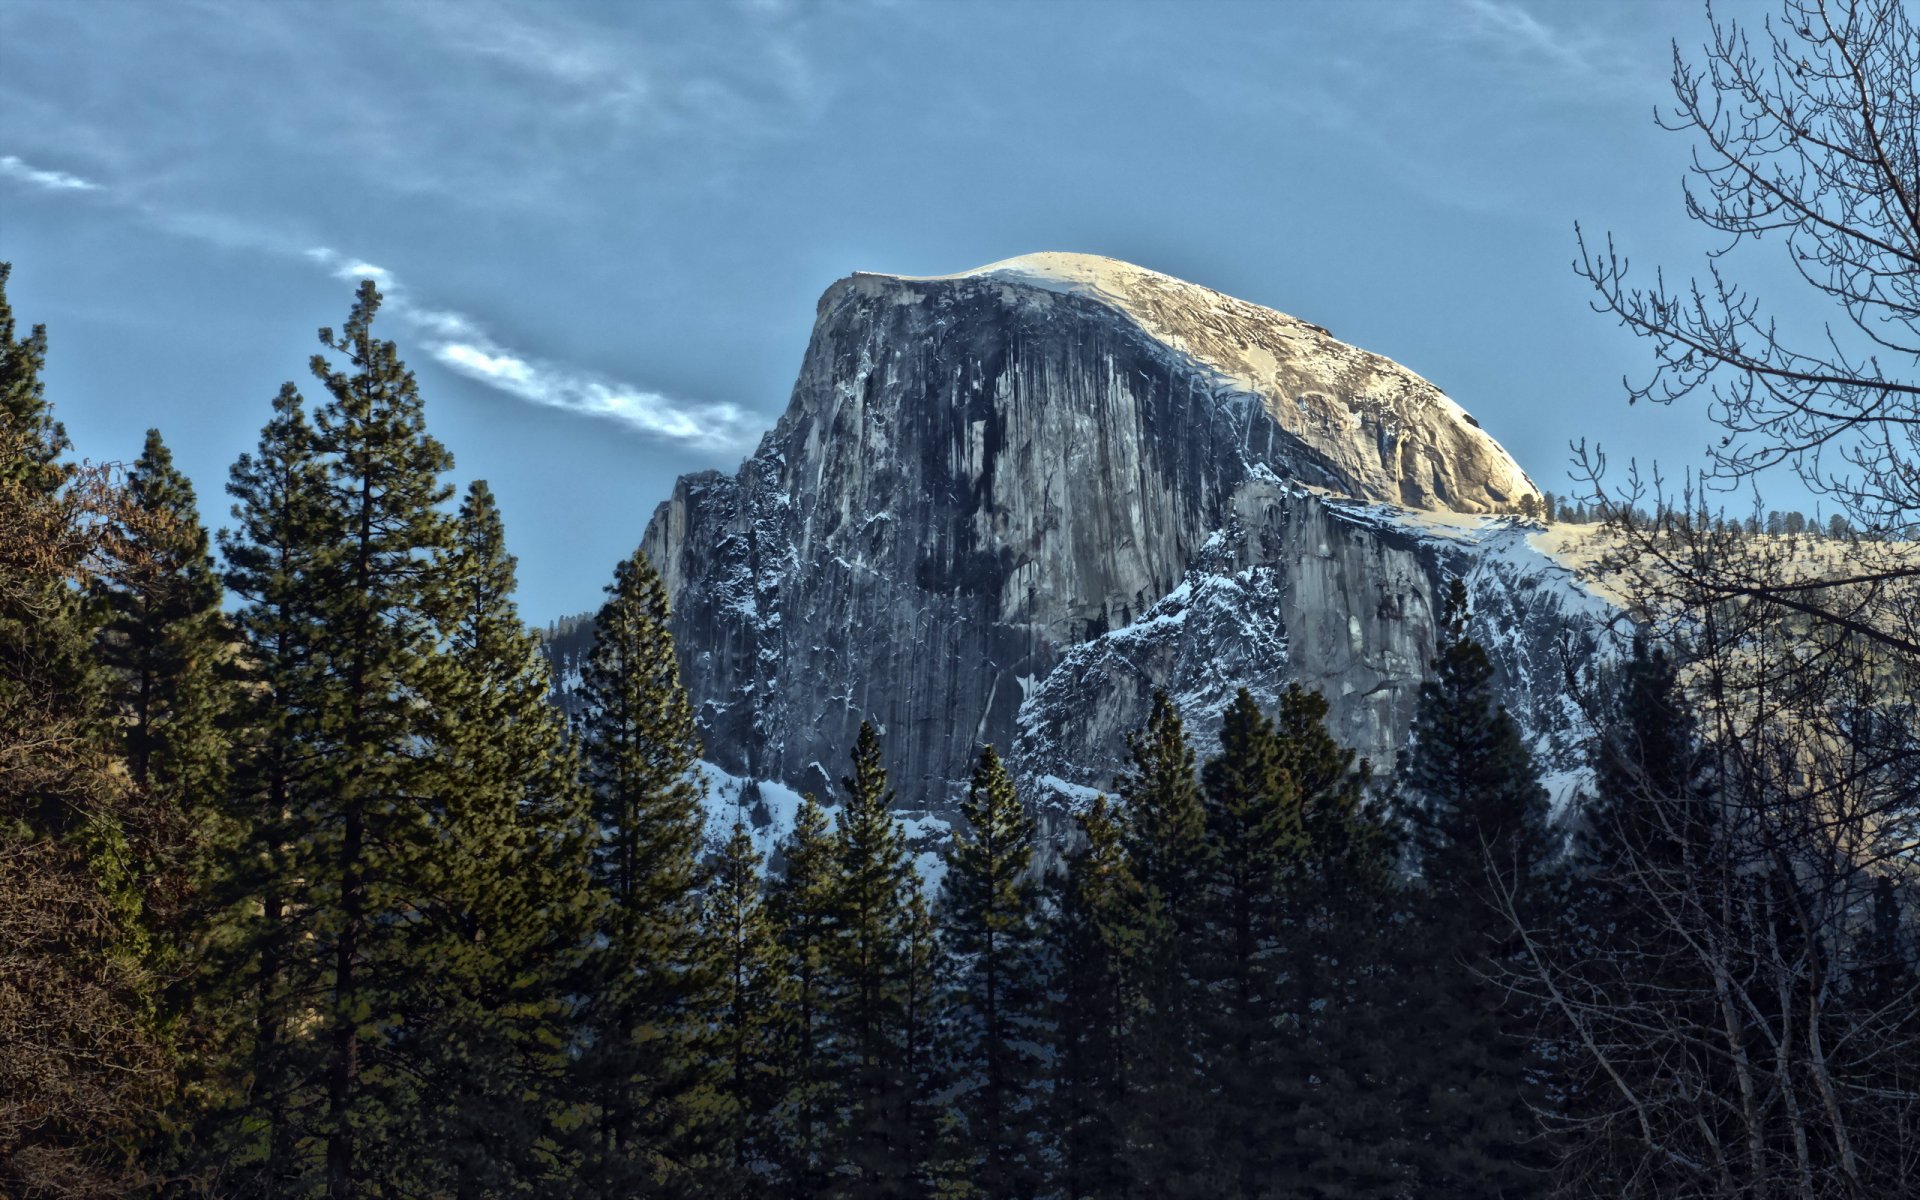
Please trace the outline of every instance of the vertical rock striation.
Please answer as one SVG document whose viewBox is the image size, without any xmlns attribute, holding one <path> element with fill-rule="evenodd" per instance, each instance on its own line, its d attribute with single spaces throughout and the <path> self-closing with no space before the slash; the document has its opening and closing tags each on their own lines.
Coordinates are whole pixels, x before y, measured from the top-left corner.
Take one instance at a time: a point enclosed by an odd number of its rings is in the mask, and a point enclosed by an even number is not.
<svg viewBox="0 0 1920 1200">
<path fill-rule="evenodd" d="M 1433 596 L 1447 573 L 1470 577 L 1513 705 L 1532 730 L 1556 745 L 1566 732 L 1553 658 L 1604 608 L 1502 513 L 1536 489 L 1503 449 L 1433 385 L 1388 360 L 1342 344 L 1318 327 L 1139 268 L 1091 256 L 1035 255 L 952 277 L 923 279 L 857 274 L 827 289 L 788 410 L 736 473 L 686 475 L 651 520 L 644 543 L 673 595 L 675 630 L 711 758 L 723 771 L 830 793 L 861 719 L 881 727 L 902 802 L 942 814 L 983 741 L 1012 749 L 1019 770 L 1064 796 L 1108 783 L 1153 687 L 1173 688 L 1207 733 L 1211 715 L 1242 683 L 1269 697 L 1295 677 L 1329 693 L 1340 734 L 1378 760 L 1390 760 L 1405 733 L 1432 636 Z"/>
</svg>

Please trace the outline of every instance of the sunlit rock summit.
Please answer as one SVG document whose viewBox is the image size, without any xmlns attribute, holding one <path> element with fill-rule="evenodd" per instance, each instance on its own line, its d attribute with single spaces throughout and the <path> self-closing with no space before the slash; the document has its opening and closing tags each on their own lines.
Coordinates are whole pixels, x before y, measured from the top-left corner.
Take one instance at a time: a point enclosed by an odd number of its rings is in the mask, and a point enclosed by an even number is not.
<svg viewBox="0 0 1920 1200">
<path fill-rule="evenodd" d="M 1270 703 L 1291 679 L 1327 692 L 1336 733 L 1386 768 L 1404 742 L 1432 638 L 1437 593 L 1449 574 L 1466 576 L 1509 703 L 1554 768 L 1573 766 L 1572 710 L 1561 697 L 1566 659 L 1589 653 L 1593 628 L 1608 607 L 1538 546 L 1538 529 L 1509 515 L 1538 490 L 1509 454 L 1457 404 L 1419 375 L 1303 321 L 1113 259 L 1050 252 L 929 279 L 857 273 L 827 289 L 788 409 L 737 472 L 684 475 L 651 520 L 644 544 L 673 595 L 675 633 L 711 760 L 726 773 L 831 795 L 862 718 L 881 728 L 903 808 L 946 816 L 982 742 L 1007 750 L 1038 803 L 1058 811 L 1111 780 L 1156 687 L 1171 690 L 1204 745 L 1239 685 Z"/>
</svg>

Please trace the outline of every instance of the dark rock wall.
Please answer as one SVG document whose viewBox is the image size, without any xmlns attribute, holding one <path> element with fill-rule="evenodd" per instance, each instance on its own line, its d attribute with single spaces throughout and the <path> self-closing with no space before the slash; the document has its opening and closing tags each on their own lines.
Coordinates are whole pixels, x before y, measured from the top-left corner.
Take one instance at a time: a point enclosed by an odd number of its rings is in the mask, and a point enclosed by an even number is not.
<svg viewBox="0 0 1920 1200">
<path fill-rule="evenodd" d="M 1375 526 L 1332 518 L 1297 485 L 1341 483 L 1330 463 L 1280 431 L 1258 398 L 1237 392 L 1096 300 L 975 279 L 930 282 L 858 275 L 828 290 L 788 411 L 733 478 L 710 472 L 684 477 L 650 522 L 644 546 L 669 583 L 685 670 L 712 760 L 726 770 L 831 794 L 862 718 L 882 727 L 894 782 L 907 806 L 942 810 L 984 741 L 1019 749 L 1025 772 L 1105 784 L 1153 686 L 1169 686 L 1209 707 L 1243 681 L 1269 692 L 1290 676 L 1328 690 L 1342 734 L 1374 756 L 1388 758 L 1403 734 L 1431 638 L 1432 599 L 1441 557 Z M 1182 582 L 1204 602 L 1180 622 L 1154 626 Z"/>
</svg>

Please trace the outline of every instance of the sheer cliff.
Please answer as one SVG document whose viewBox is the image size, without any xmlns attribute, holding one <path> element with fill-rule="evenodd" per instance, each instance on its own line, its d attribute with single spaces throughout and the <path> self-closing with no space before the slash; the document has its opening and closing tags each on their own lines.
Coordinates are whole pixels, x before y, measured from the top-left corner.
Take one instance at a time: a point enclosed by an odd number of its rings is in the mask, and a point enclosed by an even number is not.
<svg viewBox="0 0 1920 1200">
<path fill-rule="evenodd" d="M 827 289 L 788 409 L 737 472 L 685 475 L 651 521 L 644 544 L 673 595 L 675 631 L 712 762 L 727 773 L 830 794 L 862 718 L 882 728 L 902 802 L 942 816 L 982 742 L 1009 749 L 1026 779 L 1062 802 L 1110 780 L 1153 687 L 1172 688 L 1205 736 L 1220 705 L 1242 684 L 1269 698 L 1291 678 L 1327 691 L 1340 734 L 1384 766 L 1402 743 L 1431 641 L 1437 587 L 1449 573 L 1468 576 L 1512 706 L 1551 757 L 1568 750 L 1571 717 L 1560 697 L 1563 658 L 1583 654 L 1605 605 L 1534 544 L 1533 530 L 1505 514 L 1537 490 L 1511 457 L 1454 401 L 1401 365 L 1339 342 L 1324 329 L 1151 271 L 1092 256 L 1043 254 L 938 279 L 856 274 Z"/>
</svg>

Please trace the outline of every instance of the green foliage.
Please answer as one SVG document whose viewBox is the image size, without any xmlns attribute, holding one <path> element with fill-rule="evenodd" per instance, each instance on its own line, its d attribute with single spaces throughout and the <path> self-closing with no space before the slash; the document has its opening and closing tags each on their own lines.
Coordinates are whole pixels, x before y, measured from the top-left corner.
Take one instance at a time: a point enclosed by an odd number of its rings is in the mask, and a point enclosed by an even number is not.
<svg viewBox="0 0 1920 1200">
<path fill-rule="evenodd" d="M 398 1031 L 422 1080 L 415 1106 L 398 1117 L 416 1126 L 428 1183 L 459 1195 L 535 1194 L 569 1163 L 560 1153 L 575 1029 L 571 992 L 594 920 L 589 874 L 593 824 L 561 715 L 549 702 L 549 672 L 510 598 L 516 582 L 498 511 L 485 482 L 475 482 L 461 505 L 453 548 L 445 563 L 444 649 L 421 675 L 421 694 L 429 700 L 428 770 L 421 792 L 435 834 L 428 854 L 413 866 L 423 887 L 408 951 L 424 968 L 407 996 Z"/>
<path fill-rule="evenodd" d="M 42 378 L 48 347 L 45 326 L 34 325 L 25 337 L 19 337 L 16 320 L 6 292 L 12 264 L 0 261 L 0 424 L 12 434 L 6 455 L 0 461 L 0 484 L 20 487 L 30 494 L 48 497 L 73 475 L 72 467 L 61 460 L 72 445 L 45 396 Z"/>
<path fill-rule="evenodd" d="M 1144 1010 L 1140 987 L 1140 957 L 1146 935 L 1137 918 L 1142 909 L 1141 891 L 1125 849 L 1124 811 L 1110 807 L 1104 796 L 1097 796 L 1075 820 L 1083 842 L 1067 855 L 1064 870 L 1054 882 L 1057 901 L 1047 937 L 1055 969 L 1050 1019 L 1052 1059 L 1050 1098 L 1046 1112 L 1058 1159 L 1052 1182 L 1069 1198 L 1132 1196 L 1136 1180 L 1127 1153 L 1132 1081 L 1132 1037 Z"/>
<path fill-rule="evenodd" d="M 1042 1013 L 1039 896 L 1032 870 L 1035 821 L 1020 799 L 996 751 L 989 745 L 982 752 L 960 811 L 968 826 L 953 837 L 941 905 L 942 952 L 948 963 L 941 1016 L 949 1046 L 948 1076 L 953 1080 L 950 1103 L 958 1120 L 965 1172 L 977 1195 L 997 1200 L 1034 1195 L 1039 1183 L 1040 1114 L 1037 1090 Z"/>
<path fill-rule="evenodd" d="M 1280 1026 L 1286 1015 L 1299 1015 L 1282 994 L 1283 984 L 1295 980 L 1298 965 L 1286 951 L 1293 914 L 1286 892 L 1305 850 L 1306 837 L 1296 778 L 1284 768 L 1274 727 L 1243 688 L 1223 715 L 1219 754 L 1203 768 L 1209 853 L 1204 881 L 1204 916 L 1196 932 L 1195 970 L 1206 1001 L 1198 1007 L 1197 1044 L 1213 1100 L 1206 1123 L 1215 1194 L 1256 1195 L 1276 1175 L 1300 1097 L 1279 1098 L 1300 1085 L 1306 1076 L 1282 1069 Z"/>
<path fill-rule="evenodd" d="M 787 1001 L 771 1014 L 778 1092 L 771 1117 L 772 1157 L 782 1196 L 804 1197 L 824 1194 L 843 1079 L 829 1057 L 829 1012 L 835 996 L 833 966 L 835 908 L 840 890 L 840 864 L 825 810 L 808 794 L 797 811 L 793 829 L 779 849 L 785 869 L 769 882 L 768 910 L 775 933 L 776 972 Z"/>
<path fill-rule="evenodd" d="M 774 925 L 763 897 L 765 881 L 760 857 L 745 826 L 737 821 L 717 860 L 705 916 L 710 936 L 715 940 L 724 969 L 718 1050 L 726 1071 L 724 1087 L 729 1110 L 728 1140 L 732 1149 L 730 1194 L 763 1195 L 771 1192 L 769 1178 L 780 1150 L 770 1130 L 770 1118 L 781 1096 L 779 1026 L 782 1014 L 796 999 L 789 978 L 782 973 Z"/>
<path fill-rule="evenodd" d="M 9 267 L 0 263 L 0 1194 L 12 1196 L 126 1196 L 142 1183 L 148 1165 L 137 1156 L 174 1088 L 175 1050 L 157 1021 L 147 906 L 152 838 L 115 755 L 102 674 L 92 659 L 95 617 L 82 602 L 113 523 L 129 511 L 125 495 L 98 469 L 77 469 L 62 460 L 68 445 L 39 381 L 47 346 L 44 328 L 19 339 L 5 291 Z"/>
<path fill-rule="evenodd" d="M 666 589 L 642 551 L 617 565 L 606 602 L 595 618 L 596 640 L 583 676 L 576 727 L 600 833 L 594 863 L 601 912 L 587 974 L 587 1044 L 579 1060 L 578 1093 L 593 1106 L 583 1179 L 588 1190 L 644 1190 L 653 1195 L 698 1195 L 702 1173 L 731 1158 L 723 1143 L 728 1121 L 721 1063 L 708 1044 L 722 1005 L 722 964 L 701 920 L 703 795 L 693 771 L 701 750 L 671 640 Z"/>
<path fill-rule="evenodd" d="M 917 1189 L 927 1145 L 917 1124 L 921 1102 L 921 1073 L 931 1049 L 926 1033 L 928 924 L 904 836 L 892 813 L 894 795 L 887 783 L 878 734 L 864 721 L 852 754 L 852 774 L 844 778 L 833 838 L 836 882 L 829 919 L 832 936 L 826 952 L 830 1002 L 826 1010 L 827 1044 L 843 1080 L 840 1097 L 844 1114 L 825 1155 L 835 1173 L 829 1194 L 851 1198 L 907 1196 Z"/>
<path fill-rule="evenodd" d="M 1516 960 L 1518 928 L 1538 923 L 1550 886 L 1546 795 L 1519 733 L 1493 691 L 1492 669 L 1484 650 L 1469 634 L 1466 588 L 1456 577 L 1443 601 L 1435 655 L 1420 700 L 1400 782 L 1409 808 L 1421 881 L 1416 953 L 1433 967 L 1405 1011 L 1409 1070 L 1403 1117 L 1410 1125 L 1410 1159 L 1420 1195 L 1525 1196 L 1543 1193 L 1546 1180 L 1533 1112 L 1537 1015 L 1501 988 L 1500 979 Z"/>
<path fill-rule="evenodd" d="M 157 429 L 148 431 L 144 451 L 126 476 L 126 507 L 113 524 L 108 571 L 91 586 L 102 619 L 93 653 L 103 672 L 118 750 L 131 778 L 137 818 L 127 844 L 129 881 L 140 891 L 144 959 L 160 985 L 159 1011 L 179 1063 L 175 1094 L 156 1132 L 165 1148 L 152 1150 L 155 1160 L 191 1173 L 198 1164 L 188 1146 L 208 1113 L 224 1104 L 218 1064 L 227 1051 L 227 1014 L 218 988 L 209 987 L 206 952 L 223 927 L 216 881 L 235 834 L 225 813 L 229 780 L 228 719 L 233 706 L 231 628 L 220 612 L 221 590 L 190 482 L 178 471 Z"/>
<path fill-rule="evenodd" d="M 242 924 L 225 948 L 251 983 L 247 1078 L 229 1129 L 239 1142 L 222 1150 L 238 1188 L 277 1194 L 353 1190 L 369 1180 L 430 1179 L 438 1164 L 413 1143 L 430 1049 L 405 1031 L 441 948 L 422 936 L 448 854 L 446 823 L 434 819 L 440 781 L 429 758 L 412 752 L 438 733 L 429 697 L 440 661 L 455 525 L 439 507 L 451 494 L 439 478 L 452 459 L 425 431 L 421 398 L 393 343 L 373 335 L 379 292 L 364 282 L 341 336 L 322 329 L 319 340 L 344 366 L 316 354 L 310 367 L 330 398 L 309 425 L 298 392 L 284 387 L 256 454 L 241 458 L 231 477 L 238 529 L 224 539 L 231 587 L 249 601 L 238 616 L 250 671 L 232 818 L 247 831 L 248 849 L 223 885 L 229 909 Z"/>
<path fill-rule="evenodd" d="M 1124 847 L 1138 891 L 1134 923 L 1139 941 L 1137 968 L 1140 1010 L 1128 1029 L 1128 1096 L 1126 1147 L 1131 1177 L 1165 1186 L 1167 1196 L 1214 1194 L 1207 1173 L 1213 1149 L 1205 1144 L 1203 1095 L 1207 1086 L 1201 1072 L 1196 1022 L 1208 1002 L 1196 980 L 1197 934 L 1205 920 L 1208 900 L 1205 889 L 1215 847 L 1207 838 L 1206 815 L 1183 722 L 1164 692 L 1156 693 L 1147 726 L 1128 737 L 1130 768 L 1116 785 L 1124 815 Z"/>
</svg>

